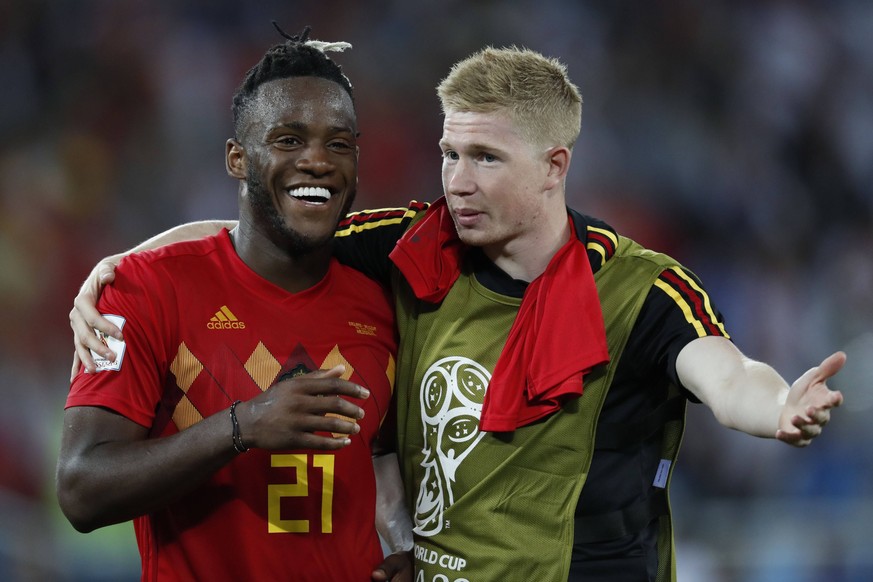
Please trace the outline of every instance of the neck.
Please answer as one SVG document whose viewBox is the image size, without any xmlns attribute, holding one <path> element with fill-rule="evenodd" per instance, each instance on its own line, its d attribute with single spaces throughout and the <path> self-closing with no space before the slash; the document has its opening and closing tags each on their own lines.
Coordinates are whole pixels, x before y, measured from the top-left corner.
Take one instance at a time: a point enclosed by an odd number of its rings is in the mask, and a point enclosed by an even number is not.
<svg viewBox="0 0 873 582">
<path fill-rule="evenodd" d="M 543 274 L 552 258 L 569 239 L 571 231 L 565 206 L 561 206 L 560 211 L 554 211 L 543 217 L 542 227 L 522 238 L 512 240 L 497 247 L 483 247 L 484 254 L 501 269 L 513 278 L 529 282 Z"/>
<path fill-rule="evenodd" d="M 299 257 L 290 255 L 267 238 L 251 228 L 241 220 L 237 227 L 230 232 L 231 240 L 238 255 L 248 267 L 261 277 L 292 293 L 301 292 L 315 285 L 322 280 L 328 271 L 332 249 L 330 245 Z"/>
</svg>

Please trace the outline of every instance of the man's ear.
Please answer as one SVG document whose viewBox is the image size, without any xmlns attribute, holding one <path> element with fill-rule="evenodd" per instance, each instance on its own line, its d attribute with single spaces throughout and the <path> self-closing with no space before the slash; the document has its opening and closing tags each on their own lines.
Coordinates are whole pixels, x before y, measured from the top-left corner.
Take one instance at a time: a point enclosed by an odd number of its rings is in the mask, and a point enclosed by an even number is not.
<svg viewBox="0 0 873 582">
<path fill-rule="evenodd" d="M 226 145 L 226 171 L 232 177 L 242 180 L 246 179 L 246 164 L 245 151 L 242 145 L 232 138 L 227 140 Z"/>
<path fill-rule="evenodd" d="M 546 160 L 548 164 L 548 169 L 545 186 L 548 191 L 562 185 L 569 170 L 572 153 L 570 149 L 564 146 L 556 146 L 547 151 L 546 156 Z"/>
</svg>

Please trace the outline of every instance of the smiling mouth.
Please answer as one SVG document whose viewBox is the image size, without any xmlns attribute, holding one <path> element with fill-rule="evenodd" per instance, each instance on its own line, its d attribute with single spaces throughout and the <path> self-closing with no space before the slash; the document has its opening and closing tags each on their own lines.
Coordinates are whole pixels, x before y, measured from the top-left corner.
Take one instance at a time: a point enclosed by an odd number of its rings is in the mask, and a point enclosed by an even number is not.
<svg viewBox="0 0 873 582">
<path fill-rule="evenodd" d="M 300 187 L 302 188 L 290 189 L 287 192 L 292 198 L 312 204 L 326 204 L 331 198 L 331 194 L 327 189 L 319 187 Z"/>
</svg>

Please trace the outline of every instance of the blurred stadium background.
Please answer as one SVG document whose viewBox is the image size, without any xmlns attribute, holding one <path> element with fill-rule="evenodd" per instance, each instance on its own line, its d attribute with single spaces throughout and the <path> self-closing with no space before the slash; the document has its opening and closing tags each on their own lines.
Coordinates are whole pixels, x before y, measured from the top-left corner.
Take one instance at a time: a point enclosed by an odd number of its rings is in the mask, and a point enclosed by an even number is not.
<svg viewBox="0 0 873 582">
<path fill-rule="evenodd" d="M 3 308 L 0 359 L 0 580 L 137 580 L 139 563 L 129 523 L 80 536 L 62 519 L 55 500 L 53 476 L 71 356 L 68 310 L 77 287 L 96 260 L 182 221 L 236 216 L 236 184 L 224 174 L 224 140 L 231 135 L 229 98 L 244 73 L 278 37 L 269 22 L 274 18 L 290 33 L 312 24 L 315 39 L 351 41 L 355 49 L 337 57 L 355 86 L 362 137 L 358 208 L 398 205 L 412 199 L 433 200 L 440 192 L 438 140 L 442 122 L 433 88 L 453 62 L 486 45 L 523 45 L 560 58 L 584 94 L 583 127 L 568 188 L 573 206 L 605 219 L 644 244 L 674 255 L 700 275 L 725 315 L 734 339 L 750 356 L 768 361 L 792 379 L 835 349 L 847 350 L 850 362 L 834 383 L 848 398 L 824 436 L 804 451 L 722 429 L 704 407 L 694 406 L 673 485 L 681 582 L 833 582 L 873 580 L 873 428 L 873 139 L 873 3 L 861 0 L 697 0 L 343 1 L 89 0 L 2 0 L 0 4 L 0 294 Z"/>
</svg>

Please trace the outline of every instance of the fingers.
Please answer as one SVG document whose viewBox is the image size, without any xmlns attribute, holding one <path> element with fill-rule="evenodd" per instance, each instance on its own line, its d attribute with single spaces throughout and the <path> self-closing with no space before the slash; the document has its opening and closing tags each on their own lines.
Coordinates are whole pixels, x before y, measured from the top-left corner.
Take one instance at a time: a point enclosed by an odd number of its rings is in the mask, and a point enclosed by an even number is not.
<svg viewBox="0 0 873 582">
<path fill-rule="evenodd" d="M 351 443 L 350 437 L 361 432 L 357 421 L 364 418 L 365 410 L 350 399 L 361 399 L 369 397 L 369 390 L 342 378 L 346 373 L 345 366 L 337 366 L 330 369 L 317 371 L 292 377 L 283 377 L 266 391 L 237 409 L 237 414 L 244 431 L 248 431 L 255 445 L 266 449 L 292 448 L 339 449 Z"/>
<path fill-rule="evenodd" d="M 111 361 L 115 360 L 116 354 L 98 338 L 94 331 L 95 329 L 119 340 L 123 339 L 121 330 L 115 325 L 101 315 L 96 307 L 97 301 L 104 285 L 111 283 L 115 279 L 114 264 L 105 258 L 92 271 L 82 285 L 78 294 L 74 300 L 74 306 L 70 313 L 70 322 L 74 335 L 74 343 L 75 353 L 71 375 L 71 379 L 76 375 L 80 362 L 87 373 L 93 373 L 97 370 L 90 350 Z"/>
<path fill-rule="evenodd" d="M 829 423 L 831 416 L 831 409 L 840 406 L 843 400 L 843 395 L 839 392 L 829 392 L 821 402 L 815 405 L 808 405 L 804 412 L 805 416 L 796 415 L 791 421 L 792 425 L 802 429 L 805 426 L 817 426 L 819 430 Z"/>
<path fill-rule="evenodd" d="M 843 400 L 843 395 L 839 392 L 833 392 L 829 394 L 826 402 L 820 406 L 809 406 L 806 411 L 806 415 L 813 422 L 821 426 L 825 426 L 829 422 L 831 414 L 830 410 L 841 405 Z"/>
<path fill-rule="evenodd" d="M 315 371 L 308 374 L 309 377 L 314 378 L 327 378 L 331 377 L 340 378 L 344 375 L 345 371 L 345 367 L 343 364 L 339 364 L 329 369 L 320 369 Z"/>
<path fill-rule="evenodd" d="M 74 308 L 71 314 L 71 322 L 75 313 L 89 328 L 94 328 L 106 334 L 120 340 L 124 339 L 120 329 L 102 316 L 97 309 L 96 305 L 104 286 L 114 281 L 115 275 L 115 264 L 109 259 L 103 259 L 92 271 L 82 285 L 77 295 L 74 299 Z"/>
<path fill-rule="evenodd" d="M 815 375 L 814 381 L 825 381 L 839 372 L 845 364 L 847 357 L 845 353 L 841 351 L 838 351 L 824 359 L 820 365 L 819 365 Z"/>
<path fill-rule="evenodd" d="M 787 444 L 797 447 L 807 447 L 811 442 L 811 440 L 804 440 L 800 432 L 789 432 L 779 429 L 776 434 L 776 439 Z"/>
<path fill-rule="evenodd" d="M 299 410 L 303 413 L 298 420 L 298 429 L 308 432 L 328 432 L 338 436 L 356 434 L 361 430 L 356 421 L 364 418 L 364 410 L 350 402 L 338 397 L 330 397 L 310 396 L 299 403 Z"/>
<path fill-rule="evenodd" d="M 113 283 L 115 276 L 115 266 L 117 265 L 108 259 L 104 259 L 94 268 L 97 275 L 97 281 L 101 287 L 102 286 Z"/>
<path fill-rule="evenodd" d="M 120 328 L 101 315 L 96 306 L 98 296 L 82 295 L 81 294 L 74 299 L 74 307 L 70 314 L 71 325 L 75 333 L 83 337 L 86 335 L 93 335 L 94 328 L 107 335 L 119 340 L 123 340 L 123 336 Z"/>
<path fill-rule="evenodd" d="M 81 360 L 77 352 L 74 351 L 74 355 L 72 365 L 70 378 L 70 382 L 72 382 L 77 374 L 82 364 Z"/>
<path fill-rule="evenodd" d="M 411 551 L 401 551 L 386 556 L 384 560 L 371 574 L 372 580 L 379 582 L 412 580 L 413 572 L 413 563 Z"/>
<path fill-rule="evenodd" d="M 815 410 L 811 408 L 807 412 L 807 416 L 796 415 L 791 419 L 790 423 L 794 430 L 785 430 L 781 429 L 777 431 L 776 438 L 781 441 L 797 447 L 807 447 L 814 439 L 822 434 L 823 428 L 829 421 L 830 417 L 828 410 Z"/>
<path fill-rule="evenodd" d="M 807 406 L 802 414 L 796 414 L 788 421 L 790 428 L 777 429 L 776 438 L 781 441 L 796 447 L 806 447 L 816 438 L 821 435 L 825 426 L 830 422 L 831 414 L 831 409 L 841 405 L 843 401 L 843 396 L 839 391 L 828 392 L 825 398 L 816 404 Z M 831 369 L 835 374 L 845 361 L 845 354 L 837 353 L 826 359 L 823 363 L 823 367 Z"/>
<path fill-rule="evenodd" d="M 364 418 L 365 412 L 363 408 L 350 401 L 339 396 L 344 396 L 363 399 L 369 397 L 369 391 L 359 385 L 337 378 L 319 378 L 317 384 L 312 382 L 313 378 L 308 378 L 304 387 L 307 395 L 304 408 L 311 416 L 311 424 L 308 430 L 315 432 L 324 431 L 334 433 L 335 436 L 341 434 L 357 434 L 360 428 L 356 421 Z"/>
<path fill-rule="evenodd" d="M 91 350 L 110 361 L 115 361 L 116 354 L 104 344 L 96 334 L 93 328 L 75 307 L 70 313 L 70 323 L 74 336 L 74 344 L 75 354 L 73 376 L 77 372 L 76 365 L 77 358 L 85 368 L 86 373 L 94 373 L 96 369 Z M 107 324 L 116 329 L 114 325 L 105 320 Z"/>
<path fill-rule="evenodd" d="M 346 436 L 336 437 L 326 436 L 310 433 L 306 433 L 299 436 L 299 445 L 296 445 L 292 448 L 300 448 L 318 450 L 338 450 L 350 445 L 352 441 L 350 437 Z"/>
<path fill-rule="evenodd" d="M 345 373 L 345 368 L 342 364 L 329 369 L 316 371 L 291 378 L 282 377 L 277 384 L 286 384 L 288 389 L 303 394 L 326 396 L 345 396 L 362 399 L 368 398 L 370 394 L 366 388 L 341 378 Z"/>
<path fill-rule="evenodd" d="M 352 444 L 351 436 L 359 432 L 360 428 L 356 423 L 328 417 L 305 414 L 297 414 L 279 424 L 271 423 L 265 427 L 261 427 L 248 433 L 252 440 L 247 440 L 246 445 L 269 449 L 302 449 L 337 450 Z M 247 430 L 243 428 L 243 438 L 247 436 Z"/>
<path fill-rule="evenodd" d="M 797 415 L 792 420 L 792 425 L 799 430 L 802 438 L 807 439 L 815 438 L 821 434 L 823 426 L 827 423 L 829 416 L 821 422 L 816 422 L 815 418 L 807 418 Z"/>
<path fill-rule="evenodd" d="M 821 401 L 817 403 L 817 407 L 810 406 L 807 413 L 810 414 L 809 410 L 829 410 L 841 406 L 844 399 L 843 394 L 839 391 L 832 391 L 828 389 L 828 391 Z"/>
<path fill-rule="evenodd" d="M 86 373 L 93 373 L 96 369 L 87 341 L 96 339 L 93 329 L 89 327 L 75 308 L 70 313 L 70 323 L 73 333 L 74 349 L 75 353 L 74 357 L 72 375 L 75 376 L 78 371 L 77 363 L 81 363 L 85 368 Z M 98 349 L 108 349 L 98 341 L 100 345 L 94 347 Z"/>
<path fill-rule="evenodd" d="M 836 352 L 823 360 L 821 364 L 808 370 L 792 384 L 788 402 L 792 407 L 796 406 L 801 407 L 806 405 L 805 413 L 811 417 L 819 411 L 825 411 L 843 404 L 843 396 L 841 392 L 830 389 L 827 385 L 828 380 L 840 371 L 846 362 L 846 354 L 842 352 Z"/>
</svg>

